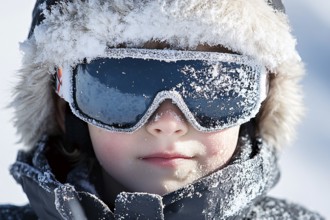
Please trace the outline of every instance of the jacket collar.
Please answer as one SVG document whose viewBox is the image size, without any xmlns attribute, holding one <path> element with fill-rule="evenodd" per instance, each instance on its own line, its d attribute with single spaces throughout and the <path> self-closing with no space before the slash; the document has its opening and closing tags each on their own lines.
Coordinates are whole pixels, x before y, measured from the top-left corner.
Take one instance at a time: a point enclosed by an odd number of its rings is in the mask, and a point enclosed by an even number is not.
<svg viewBox="0 0 330 220">
<path fill-rule="evenodd" d="M 14 177 L 22 186 L 30 201 L 31 206 L 41 219 L 57 219 L 61 218 L 68 219 L 127 219 L 128 215 L 130 219 L 234 219 L 245 214 L 254 202 L 262 197 L 278 181 L 279 173 L 276 162 L 276 156 L 271 147 L 265 144 L 261 139 L 256 141 L 256 146 L 252 148 L 249 138 L 241 138 L 239 149 L 228 166 L 178 190 L 162 196 L 146 193 L 135 193 L 123 192 L 118 195 L 115 204 L 115 209 L 113 213 L 98 197 L 94 186 L 90 180 L 89 169 L 79 169 L 69 175 L 79 177 L 79 181 L 72 179 L 71 183 L 61 184 L 52 173 L 45 156 L 47 137 L 43 137 L 33 152 L 20 152 L 16 163 L 12 165 L 11 172 Z M 42 204 L 39 199 L 44 200 Z"/>
</svg>

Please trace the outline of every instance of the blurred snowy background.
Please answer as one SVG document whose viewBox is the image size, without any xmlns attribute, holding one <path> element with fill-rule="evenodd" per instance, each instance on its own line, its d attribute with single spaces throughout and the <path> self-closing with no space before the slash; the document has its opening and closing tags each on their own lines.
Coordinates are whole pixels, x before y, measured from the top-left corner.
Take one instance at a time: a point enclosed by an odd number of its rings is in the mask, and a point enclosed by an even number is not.
<svg viewBox="0 0 330 220">
<path fill-rule="evenodd" d="M 274 196 L 288 199 L 306 206 L 312 210 L 316 210 L 330 220 L 330 145 L 330 97 L 330 89 L 329 85 L 330 81 L 330 0 L 286 0 L 284 3 L 293 28 L 293 32 L 298 40 L 298 48 L 305 63 L 308 73 L 303 82 L 305 89 L 305 99 L 308 109 L 306 118 L 299 128 L 299 136 L 292 146 L 286 149 L 281 157 L 280 164 L 282 171 L 282 176 L 280 182 L 272 192 Z M 0 96 L 0 135 L 2 144 L 0 152 L 1 157 L 0 164 L 0 204 L 6 203 L 25 204 L 27 200 L 21 189 L 13 180 L 8 171 L 9 165 L 14 162 L 17 150 L 23 146 L 15 143 L 18 139 L 11 123 L 12 111 L 5 108 L 11 97 L 10 90 L 16 82 L 16 72 L 19 68 L 21 55 L 18 48 L 18 42 L 22 42 L 26 38 L 31 20 L 31 15 L 35 0 L 15 0 L 5 1 L 1 0 L 0 18 L 0 61 L 1 65 Z"/>
</svg>

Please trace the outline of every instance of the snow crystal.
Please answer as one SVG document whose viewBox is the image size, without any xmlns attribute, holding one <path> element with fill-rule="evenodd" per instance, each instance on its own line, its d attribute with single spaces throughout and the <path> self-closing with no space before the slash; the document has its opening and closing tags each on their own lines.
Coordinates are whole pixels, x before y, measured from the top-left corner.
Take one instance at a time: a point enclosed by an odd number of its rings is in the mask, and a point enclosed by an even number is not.
<svg viewBox="0 0 330 220">
<path fill-rule="evenodd" d="M 71 186 L 67 184 L 68 185 L 63 185 L 59 187 L 54 190 L 55 196 L 55 206 L 56 208 L 64 219 L 83 219 L 81 220 L 87 219 L 83 209 L 80 203 L 76 193 L 73 186 Z"/>
</svg>

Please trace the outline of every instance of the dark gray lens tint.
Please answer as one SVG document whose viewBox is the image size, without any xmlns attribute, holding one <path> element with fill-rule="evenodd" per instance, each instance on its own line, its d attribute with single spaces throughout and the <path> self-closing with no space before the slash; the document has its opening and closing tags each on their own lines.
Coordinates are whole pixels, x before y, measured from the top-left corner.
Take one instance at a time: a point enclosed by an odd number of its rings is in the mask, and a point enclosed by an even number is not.
<svg viewBox="0 0 330 220">
<path fill-rule="evenodd" d="M 207 128 L 216 128 L 235 123 L 245 117 L 249 117 L 250 113 L 254 109 L 260 95 L 260 73 L 248 65 L 225 62 L 214 62 L 190 60 L 182 60 L 174 62 L 167 62 L 155 60 L 135 59 L 131 58 L 115 59 L 104 58 L 95 60 L 88 64 L 78 65 L 74 72 L 73 89 L 74 106 L 82 116 L 91 122 L 95 121 L 116 128 L 130 128 L 138 123 L 150 106 L 157 93 L 161 91 L 176 91 L 181 95 L 190 111 L 201 126 Z"/>
</svg>

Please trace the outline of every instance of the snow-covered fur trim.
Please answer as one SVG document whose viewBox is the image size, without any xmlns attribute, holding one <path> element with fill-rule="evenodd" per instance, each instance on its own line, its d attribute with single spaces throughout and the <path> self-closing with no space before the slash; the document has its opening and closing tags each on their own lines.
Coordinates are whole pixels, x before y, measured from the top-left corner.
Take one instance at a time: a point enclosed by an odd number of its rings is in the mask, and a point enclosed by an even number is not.
<svg viewBox="0 0 330 220">
<path fill-rule="evenodd" d="M 154 1 L 116 0 L 109 1 L 101 0 L 72 0 L 70 1 L 61 1 L 48 10 L 45 4 L 41 5 L 45 18 L 40 24 L 36 26 L 32 35 L 22 45 L 22 49 L 25 54 L 23 66 L 21 71 L 22 81 L 16 89 L 16 97 L 13 105 L 16 109 L 16 125 L 25 143 L 30 146 L 39 138 L 42 132 L 52 134 L 58 126 L 53 118 L 54 110 L 51 90 L 47 81 L 49 73 L 53 73 L 56 66 L 69 65 L 73 66 L 85 58 L 89 59 L 106 56 L 107 47 L 115 47 L 123 43 L 128 47 L 142 48 L 144 43 L 151 40 L 160 41 L 165 41 L 170 44 L 172 48 L 195 49 L 199 44 L 222 45 L 234 51 L 251 57 L 263 63 L 271 73 L 275 73 L 276 77 L 272 80 L 268 99 L 261 112 L 258 128 L 267 141 L 277 147 L 281 146 L 292 137 L 295 125 L 301 113 L 301 99 L 298 81 L 304 72 L 300 58 L 295 48 L 296 42 L 291 34 L 287 18 L 285 14 L 272 8 L 265 0 L 222 0 L 218 1 L 206 0 L 158 0 Z M 41 82 L 39 78 L 43 79 L 47 82 Z"/>
<path fill-rule="evenodd" d="M 44 132 L 52 134 L 57 133 L 58 129 L 55 118 L 55 109 L 53 96 L 55 95 L 52 83 L 52 77 L 48 70 L 49 66 L 45 65 L 35 64 L 31 62 L 35 53 L 30 54 L 26 53 L 22 63 L 23 67 L 20 71 L 20 82 L 14 89 L 15 93 L 15 97 L 11 105 L 11 106 L 15 108 L 15 113 L 14 124 L 18 132 L 22 136 L 20 141 L 30 147 L 34 146 Z"/>
<path fill-rule="evenodd" d="M 295 136 L 296 129 L 296 125 L 300 120 L 304 113 L 302 89 L 300 85 L 300 80 L 304 72 L 304 66 L 300 61 L 292 60 L 292 62 L 286 62 L 279 66 L 275 76 L 271 76 L 270 80 L 269 91 L 267 98 L 264 102 L 259 113 L 258 124 L 258 128 L 261 135 L 268 143 L 280 149 L 284 146 L 290 143 Z"/>
</svg>

